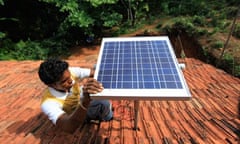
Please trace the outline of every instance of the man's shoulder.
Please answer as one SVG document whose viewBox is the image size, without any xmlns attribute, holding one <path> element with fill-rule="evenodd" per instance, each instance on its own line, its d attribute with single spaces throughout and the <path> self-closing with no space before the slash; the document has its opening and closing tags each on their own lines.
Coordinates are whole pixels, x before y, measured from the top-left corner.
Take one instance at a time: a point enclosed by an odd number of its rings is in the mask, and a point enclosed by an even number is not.
<svg viewBox="0 0 240 144">
<path fill-rule="evenodd" d="M 62 104 L 64 103 L 64 100 L 60 99 L 55 96 L 50 92 L 49 88 L 44 92 L 41 103 L 42 104 L 47 102 L 50 103 L 48 102 L 53 103 L 51 102 L 57 103 L 55 102 Z"/>
</svg>

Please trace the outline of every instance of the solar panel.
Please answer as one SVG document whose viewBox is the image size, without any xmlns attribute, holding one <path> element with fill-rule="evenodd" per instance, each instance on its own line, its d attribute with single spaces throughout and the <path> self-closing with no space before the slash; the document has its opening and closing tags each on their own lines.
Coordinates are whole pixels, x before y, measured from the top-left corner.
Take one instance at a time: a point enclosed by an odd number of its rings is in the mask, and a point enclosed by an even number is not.
<svg viewBox="0 0 240 144">
<path fill-rule="evenodd" d="M 190 98 L 190 94 L 186 83 L 182 73 L 178 66 L 177 60 L 169 40 L 167 36 L 162 36 L 160 37 L 141 37 L 107 38 L 103 38 L 98 59 L 95 73 L 94 78 L 103 84 L 104 89 L 101 93 L 89 95 L 94 99 L 155 99 L 186 99 Z"/>
</svg>

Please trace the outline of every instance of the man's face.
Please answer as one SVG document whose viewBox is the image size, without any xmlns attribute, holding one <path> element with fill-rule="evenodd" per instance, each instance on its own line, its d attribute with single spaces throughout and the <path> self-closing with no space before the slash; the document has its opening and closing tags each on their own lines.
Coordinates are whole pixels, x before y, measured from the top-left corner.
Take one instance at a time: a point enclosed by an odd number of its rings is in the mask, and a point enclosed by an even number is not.
<svg viewBox="0 0 240 144">
<path fill-rule="evenodd" d="M 64 71 L 63 75 L 59 81 L 52 85 L 52 87 L 56 89 L 57 90 L 67 92 L 65 91 L 69 91 L 73 84 L 73 81 L 71 77 L 70 71 L 68 69 Z"/>
</svg>

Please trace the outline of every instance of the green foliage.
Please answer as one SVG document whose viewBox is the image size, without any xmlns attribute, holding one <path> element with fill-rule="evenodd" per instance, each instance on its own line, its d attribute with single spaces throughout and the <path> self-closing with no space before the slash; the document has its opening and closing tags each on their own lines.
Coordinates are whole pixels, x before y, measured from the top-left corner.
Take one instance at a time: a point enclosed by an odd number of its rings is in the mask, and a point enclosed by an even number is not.
<svg viewBox="0 0 240 144">
<path fill-rule="evenodd" d="M 0 50 L 0 60 L 11 59 L 19 60 L 32 59 L 38 59 L 45 58 L 46 52 L 42 49 L 41 50 L 40 44 L 35 42 L 29 41 L 20 41 L 16 43 L 11 43 L 13 42 L 9 40 L 5 40 L 4 44 L 2 44 L 8 46 L 6 47 L 2 47 Z"/>
<path fill-rule="evenodd" d="M 114 4 L 118 1 L 116 0 L 87 0 L 85 1 L 89 2 L 95 7 L 105 4 Z"/>
<path fill-rule="evenodd" d="M 164 2 L 162 2 L 161 7 L 164 13 L 172 15 L 174 16 L 191 15 L 191 16 L 196 15 L 206 15 L 211 8 L 209 3 L 207 1 L 201 0 L 190 0 L 172 1 L 164 0 Z"/>
<path fill-rule="evenodd" d="M 194 15 L 192 18 L 193 25 L 194 24 L 197 26 L 205 26 L 206 24 L 206 18 L 203 16 Z"/>
<path fill-rule="evenodd" d="M 227 63 L 231 63 L 232 64 L 234 59 L 232 55 L 228 53 L 225 53 L 223 57 L 223 60 L 227 62 Z"/>
<path fill-rule="evenodd" d="M 234 36 L 238 38 L 240 38 L 240 24 L 236 24 L 235 29 L 233 33 L 233 37 Z"/>
<path fill-rule="evenodd" d="M 52 40 L 45 40 L 40 43 L 40 42 L 28 40 L 26 41 L 21 40 L 16 43 L 13 42 L 9 39 L 4 39 L 2 42 L 1 48 L 0 51 L 0 60 L 6 60 L 10 59 L 19 60 L 24 60 L 28 59 L 32 60 L 45 59 L 50 56 L 54 56 L 65 55 L 67 54 L 67 51 L 66 46 L 59 42 L 55 42 Z"/>
<path fill-rule="evenodd" d="M 84 1 L 74 0 L 63 1 L 61 0 L 38 0 L 44 2 L 48 4 L 52 4 L 56 6 L 65 16 L 58 29 L 58 33 L 62 35 L 64 37 L 68 37 L 70 36 L 73 42 L 74 38 L 77 42 L 80 37 L 83 40 L 90 35 L 95 36 L 100 36 L 102 32 L 102 30 L 106 28 L 110 28 L 121 24 L 123 16 L 119 12 L 120 10 L 118 5 L 115 4 L 119 1 L 115 0 L 82 0 Z M 80 36 L 74 36 L 77 32 Z M 72 36 L 69 33 L 73 31 Z"/>
<path fill-rule="evenodd" d="M 183 30 L 187 32 L 188 34 L 193 35 L 195 30 L 195 26 L 194 25 L 191 21 L 190 19 L 186 18 L 180 18 L 179 20 L 178 18 L 173 26 L 175 29 Z"/>
<path fill-rule="evenodd" d="M 227 27 L 230 26 L 231 22 L 230 22 L 226 20 L 222 20 L 219 24 L 219 28 L 221 29 L 221 32 L 227 32 Z"/>
<path fill-rule="evenodd" d="M 211 31 L 211 32 L 208 33 L 211 35 L 213 35 L 217 33 L 218 32 L 220 32 L 220 29 L 218 27 L 214 27 Z"/>
<path fill-rule="evenodd" d="M 230 24 L 226 19 L 235 16 L 237 9 L 238 0 L 221 1 L 191 0 L 172 1 L 166 0 L 157 1 L 141 0 L 83 0 L 40 0 L 34 1 L 24 0 L 20 1 L 0 0 L 0 4 L 3 9 L 5 6 L 11 4 L 16 10 L 6 8 L 6 16 L 9 14 L 11 17 L 0 17 L 0 26 L 2 28 L 0 34 L 0 53 L 1 58 L 7 57 L 15 59 L 41 59 L 49 56 L 53 54 L 60 55 L 67 52 L 67 48 L 77 43 L 83 43 L 88 36 L 101 37 L 104 30 L 114 29 L 116 33 L 107 34 L 113 36 L 119 36 L 117 34 L 128 33 L 133 31 L 147 23 L 150 23 L 153 16 L 168 15 L 177 17 L 172 20 L 173 23 L 167 25 L 162 23 L 157 26 L 157 29 L 163 29 L 169 32 L 177 30 L 180 31 L 185 31 L 190 35 L 197 37 L 209 34 L 208 29 L 213 34 L 219 32 L 227 31 Z M 240 38 L 238 25 L 233 35 Z M 31 13 L 25 10 L 31 8 Z M 10 24 L 8 29 L 3 29 Z M 2 26 L 1 23 L 8 23 Z"/>
<path fill-rule="evenodd" d="M 14 58 L 19 60 L 30 59 L 42 59 L 40 58 L 44 57 L 45 51 L 44 52 L 42 48 L 41 50 L 40 44 L 35 42 L 29 41 L 19 41 L 19 42 L 15 44 L 13 55 Z"/>
<path fill-rule="evenodd" d="M 2 32 L 0 32 L 0 40 L 6 37 L 6 34 Z"/>
<path fill-rule="evenodd" d="M 223 55 L 223 59 L 221 61 L 221 65 L 220 63 L 219 68 L 223 69 L 227 72 L 232 74 L 236 76 L 240 76 L 239 65 L 235 64 L 234 60 L 234 56 L 233 58 L 232 54 L 228 53 L 226 53 Z"/>
<path fill-rule="evenodd" d="M 236 6 L 229 6 L 224 8 L 224 11 L 226 14 L 227 19 L 230 19 L 236 16 L 237 10 L 238 10 L 238 7 L 236 7 L 237 5 Z M 238 4 L 239 5 L 239 4 Z"/>
<path fill-rule="evenodd" d="M 4 5 L 4 1 L 2 0 L 0 0 L 0 5 Z"/>
<path fill-rule="evenodd" d="M 182 17 L 174 19 L 174 23 L 171 25 L 167 25 L 162 29 L 168 33 L 174 32 L 176 31 L 180 32 L 183 31 L 188 33 L 188 35 L 195 36 L 195 37 L 207 34 L 209 32 L 206 29 L 200 28 L 194 25 L 194 23 L 193 23 L 191 18 L 187 17 Z"/>
<path fill-rule="evenodd" d="M 217 41 L 212 44 L 212 48 L 218 49 L 219 48 L 223 48 L 224 47 L 224 43 L 221 41 L 219 40 Z"/>
<path fill-rule="evenodd" d="M 226 18 L 227 18 L 226 13 L 224 10 L 225 9 L 218 11 L 216 10 L 210 11 L 206 17 L 207 18 L 209 18 L 209 23 L 208 21 L 207 26 L 212 27 L 217 27 L 222 31 L 223 31 L 227 28 L 226 27 L 230 25 L 230 21 L 229 23 Z"/>
<path fill-rule="evenodd" d="M 41 42 L 41 46 L 45 51 L 45 53 L 47 57 L 52 56 L 68 56 L 69 54 L 69 50 L 68 52 L 69 43 L 65 40 L 63 39 L 62 38 L 60 43 L 60 39 L 56 39 L 57 38 L 53 39 L 46 39 Z"/>
<path fill-rule="evenodd" d="M 19 21 L 19 19 L 13 18 L 7 18 L 3 17 L 5 18 L 0 18 L 0 21 L 8 21 L 6 20 L 17 22 Z"/>
<path fill-rule="evenodd" d="M 160 23 L 158 24 L 157 24 L 156 28 L 159 29 L 161 29 L 163 25 L 164 24 Z"/>
<path fill-rule="evenodd" d="M 145 2 L 144 0 L 141 0 L 137 1 L 132 1 L 130 6 L 132 7 L 129 7 L 133 9 L 133 13 L 135 13 L 134 17 L 137 18 L 145 18 L 150 16 L 148 16 L 149 10 L 149 6 L 148 2 Z"/>
<path fill-rule="evenodd" d="M 87 28 L 94 23 L 94 19 L 89 16 L 91 15 L 88 15 L 87 6 L 89 5 L 83 4 L 84 5 L 79 5 L 78 1 L 76 0 L 63 1 L 59 0 L 41 0 L 39 1 L 43 1 L 47 3 L 55 4 L 55 6 L 59 8 L 61 12 L 65 13 L 66 15 L 65 19 L 64 20 L 61 24 L 59 30 L 64 31 L 68 30 L 71 27 Z"/>
<path fill-rule="evenodd" d="M 234 68 L 234 73 L 233 71 L 234 75 L 235 76 L 240 77 L 240 65 L 236 65 Z"/>
<path fill-rule="evenodd" d="M 120 23 L 122 19 L 122 15 L 121 15 L 117 13 L 109 13 L 105 14 L 107 13 L 102 13 L 101 15 L 101 19 L 104 23 L 103 24 L 104 27 L 112 27 L 118 25 L 120 25 Z"/>
<path fill-rule="evenodd" d="M 160 5 L 161 8 L 163 13 L 168 14 L 170 13 L 169 6 L 168 7 L 168 2 L 162 2 Z"/>
<path fill-rule="evenodd" d="M 209 33 L 207 29 L 203 28 L 196 28 L 195 31 L 196 38 L 198 36 L 202 36 L 209 35 Z"/>
<path fill-rule="evenodd" d="M 69 14 L 68 19 L 66 19 L 68 23 L 69 21 L 70 25 L 70 26 L 84 28 L 90 27 L 88 26 L 93 25 L 94 21 L 95 20 L 90 17 L 88 17 L 87 13 L 84 12 L 84 11 L 81 11 L 77 12 L 76 13 L 74 12 Z"/>
</svg>

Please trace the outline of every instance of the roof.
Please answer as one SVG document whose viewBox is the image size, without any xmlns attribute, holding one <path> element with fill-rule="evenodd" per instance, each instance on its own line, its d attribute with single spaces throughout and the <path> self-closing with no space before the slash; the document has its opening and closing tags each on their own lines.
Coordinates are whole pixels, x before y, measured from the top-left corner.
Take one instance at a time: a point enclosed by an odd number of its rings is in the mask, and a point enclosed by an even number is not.
<svg viewBox="0 0 240 144">
<path fill-rule="evenodd" d="M 38 67 L 41 61 L 0 61 L 0 143 L 27 143 L 31 144 L 48 143 L 57 144 L 62 143 L 107 144 L 133 144 L 186 143 L 236 143 L 240 141 L 240 121 L 239 117 L 240 85 L 240 79 L 232 76 L 219 69 L 195 59 L 189 58 L 184 59 L 178 59 L 180 63 L 185 63 L 186 67 L 183 71 L 184 76 L 186 80 L 193 98 L 187 101 L 140 101 L 138 125 L 139 130 L 133 130 L 134 124 L 134 112 L 133 101 L 128 100 L 112 101 L 114 109 L 114 120 L 107 122 L 102 122 L 99 124 L 87 124 L 77 130 L 74 134 L 70 134 L 63 132 L 52 124 L 40 110 L 40 102 L 42 93 L 46 87 L 39 81 L 37 73 Z M 76 60 L 69 60 L 70 64 L 76 66 L 85 66 L 92 65 L 94 61 L 89 62 Z"/>
</svg>

